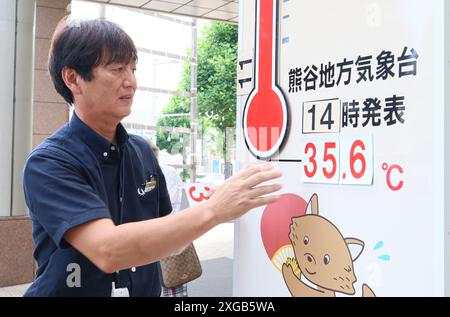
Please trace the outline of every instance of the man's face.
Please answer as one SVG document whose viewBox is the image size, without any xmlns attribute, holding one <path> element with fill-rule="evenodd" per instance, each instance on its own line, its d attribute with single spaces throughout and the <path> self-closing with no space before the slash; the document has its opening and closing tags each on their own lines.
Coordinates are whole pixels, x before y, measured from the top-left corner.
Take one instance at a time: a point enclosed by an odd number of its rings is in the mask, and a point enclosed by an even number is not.
<svg viewBox="0 0 450 317">
<path fill-rule="evenodd" d="M 83 107 L 82 111 L 88 112 L 100 119 L 110 119 L 115 121 L 119 121 L 130 114 L 132 102 L 137 85 L 136 78 L 134 73 L 136 69 L 136 63 L 133 61 L 129 63 L 114 63 L 106 65 L 99 65 L 92 70 L 92 81 L 81 81 L 81 94 L 78 106 Z"/>
</svg>

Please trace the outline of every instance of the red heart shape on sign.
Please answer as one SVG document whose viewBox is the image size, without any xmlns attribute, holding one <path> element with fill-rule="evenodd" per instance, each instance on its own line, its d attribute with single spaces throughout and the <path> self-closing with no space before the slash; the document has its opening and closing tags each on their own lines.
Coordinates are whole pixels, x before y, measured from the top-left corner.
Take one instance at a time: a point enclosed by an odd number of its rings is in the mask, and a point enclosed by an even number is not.
<svg viewBox="0 0 450 317">
<path fill-rule="evenodd" d="M 282 194 L 280 199 L 276 202 L 265 207 L 261 221 L 261 235 L 264 246 L 268 256 L 271 261 L 279 271 L 281 271 L 282 265 L 288 257 L 294 258 L 294 254 L 289 236 L 290 227 L 293 217 L 298 217 L 306 214 L 307 201 L 295 194 Z"/>
</svg>

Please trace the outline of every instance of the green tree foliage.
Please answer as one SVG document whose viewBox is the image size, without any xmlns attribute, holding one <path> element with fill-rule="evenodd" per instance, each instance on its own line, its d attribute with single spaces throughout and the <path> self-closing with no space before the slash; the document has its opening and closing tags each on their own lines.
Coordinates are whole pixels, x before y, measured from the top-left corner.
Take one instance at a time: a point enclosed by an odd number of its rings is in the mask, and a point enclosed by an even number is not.
<svg viewBox="0 0 450 317">
<path fill-rule="evenodd" d="M 181 153 L 181 151 L 184 147 L 189 145 L 188 139 L 189 141 L 188 135 L 166 132 L 157 132 L 157 145 L 161 150 L 165 149 L 171 154 Z M 191 102 L 190 97 L 184 96 L 172 96 L 169 102 L 162 111 L 162 115 L 173 114 L 186 114 L 190 113 Z M 183 127 L 190 128 L 190 116 L 162 116 L 157 122 L 157 126 L 174 127 Z M 185 60 L 182 70 L 182 76 L 177 90 L 181 92 L 186 92 L 190 90 L 191 70 L 191 63 Z M 180 138 L 183 138 L 183 143 L 180 142 Z"/>
<path fill-rule="evenodd" d="M 157 138 L 157 145 L 161 150 L 166 149 L 170 153 L 174 154 L 181 153 L 184 146 L 188 146 L 189 135 L 170 132 L 159 132 L 156 134 Z M 190 112 L 190 98 L 182 96 L 173 96 L 165 107 L 162 112 L 164 114 L 186 114 Z M 190 128 L 190 116 L 162 116 L 157 123 L 158 126 L 173 127 L 183 127 Z M 181 145 L 180 138 L 184 139 Z"/>
<path fill-rule="evenodd" d="M 236 71 L 238 30 L 236 25 L 218 22 L 214 22 L 204 26 L 201 31 L 198 42 L 197 59 L 198 68 L 197 73 L 199 128 L 207 130 L 208 127 L 216 127 L 224 134 L 227 127 L 234 127 L 236 118 Z M 190 111 L 190 97 L 173 96 L 163 111 L 163 114 L 186 113 Z M 158 126 L 190 127 L 190 117 L 164 117 L 157 122 Z M 171 137 L 169 142 L 169 133 L 160 131 L 157 135 L 157 144 L 160 149 L 166 149 L 171 153 L 179 139 L 175 140 Z M 190 91 L 191 75 L 191 66 L 190 62 L 185 62 L 179 87 L 180 91 Z M 221 138 L 224 157 L 226 159 L 226 148 L 225 139 Z M 183 140 L 187 139 L 186 135 Z"/>
<path fill-rule="evenodd" d="M 199 116 L 208 120 L 212 126 L 218 128 L 224 133 L 226 127 L 235 127 L 236 115 L 236 74 L 237 52 L 237 43 L 238 37 L 237 26 L 225 23 L 215 22 L 204 27 L 201 34 L 198 45 L 198 94 Z"/>
</svg>

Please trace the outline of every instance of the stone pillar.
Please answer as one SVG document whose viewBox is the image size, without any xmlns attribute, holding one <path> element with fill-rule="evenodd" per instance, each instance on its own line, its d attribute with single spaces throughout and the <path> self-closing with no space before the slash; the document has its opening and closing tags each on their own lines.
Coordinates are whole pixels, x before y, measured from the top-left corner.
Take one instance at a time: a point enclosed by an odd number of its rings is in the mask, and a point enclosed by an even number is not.
<svg viewBox="0 0 450 317">
<path fill-rule="evenodd" d="M 0 153 L 0 232 L 0 287 L 31 282 L 34 277 L 34 261 L 32 257 L 33 244 L 31 230 L 31 223 L 27 216 L 27 209 L 23 200 L 22 171 L 24 162 L 32 147 L 36 146 L 44 138 L 51 134 L 68 120 L 69 114 L 68 107 L 60 96 L 56 94 L 47 71 L 47 57 L 52 33 L 58 22 L 66 13 L 66 8 L 71 0 L 0 0 L 0 34 L 2 41 L 0 48 L 0 68 L 2 72 L 0 80 L 0 142 L 2 149 Z"/>
<path fill-rule="evenodd" d="M 14 103 L 15 59 L 16 6 L 16 0 L 6 0 L 0 2 L 0 36 L 2 39 L 2 45 L 0 45 L 0 68 L 2 71 L 0 78 L 0 109 L 1 113 L 0 120 L 0 142 L 2 149 L 0 152 L 0 189 L 0 216 L 11 216 L 11 190 L 12 168 L 13 123 Z"/>
<path fill-rule="evenodd" d="M 27 215 L 27 208 L 24 199 L 22 180 L 23 165 L 31 149 L 32 113 L 33 85 L 34 53 L 34 35 L 35 1 L 19 0 L 17 3 L 17 26 L 15 62 L 15 92 L 13 140 L 12 155 L 13 155 L 12 178 L 12 182 L 11 186 L 12 190 L 11 213 L 12 216 L 20 216 Z"/>
<path fill-rule="evenodd" d="M 69 117 L 69 109 L 64 100 L 55 90 L 48 72 L 47 63 L 51 37 L 56 26 L 60 19 L 66 15 L 66 9 L 71 0 L 37 0 L 36 17 L 36 35 L 35 39 L 36 43 L 35 64 L 33 118 L 33 138 L 32 140 L 33 148 L 40 143 L 68 121 Z"/>
<path fill-rule="evenodd" d="M 35 268 L 32 253 L 33 249 L 32 234 L 32 227 L 31 222 L 28 217 L 25 216 L 21 217 L 0 217 L 0 287 L 28 283 L 33 280 Z"/>
<path fill-rule="evenodd" d="M 32 280 L 34 273 L 34 262 L 32 256 L 33 244 L 31 234 L 31 221 L 26 217 L 27 211 L 23 200 L 22 171 L 24 162 L 31 148 L 31 124 L 32 110 L 34 40 L 35 0 L 1 0 L 0 5 L 0 34 L 2 41 L 0 48 L 0 68 L 2 72 L 0 79 L 0 105 L 1 109 L 0 124 L 0 140 L 2 147 L 0 158 L 0 180 L 1 184 L 0 201 L 0 286 L 25 283 Z"/>
</svg>

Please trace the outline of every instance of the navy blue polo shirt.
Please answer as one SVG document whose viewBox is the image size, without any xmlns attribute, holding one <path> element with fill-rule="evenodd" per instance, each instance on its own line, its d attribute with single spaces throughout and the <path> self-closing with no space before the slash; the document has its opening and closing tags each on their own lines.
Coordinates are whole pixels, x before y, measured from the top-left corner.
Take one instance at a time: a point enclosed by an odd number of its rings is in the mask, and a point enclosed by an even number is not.
<svg viewBox="0 0 450 317">
<path fill-rule="evenodd" d="M 127 287 L 131 296 L 159 296 L 161 291 L 158 263 L 155 263 L 122 271 L 118 274 L 108 274 L 101 271 L 89 260 L 64 240 L 64 236 L 67 231 L 81 224 L 100 218 L 111 218 L 116 225 L 120 224 L 151 219 L 167 215 L 172 209 L 163 174 L 148 143 L 140 137 L 128 134 L 121 124 L 117 125 L 116 139 L 118 144 L 113 144 L 98 134 L 84 123 L 74 114 L 72 120 L 37 147 L 28 157 L 24 170 L 24 187 L 25 197 L 33 227 L 33 236 L 35 244 L 34 256 L 38 264 L 35 280 L 26 292 L 24 296 L 110 296 L 113 280 L 117 287 Z M 80 287 L 75 283 L 67 283 L 75 277 L 70 275 L 75 272 L 73 263 L 80 267 Z M 148 186 L 156 181 L 156 187 Z"/>
</svg>

